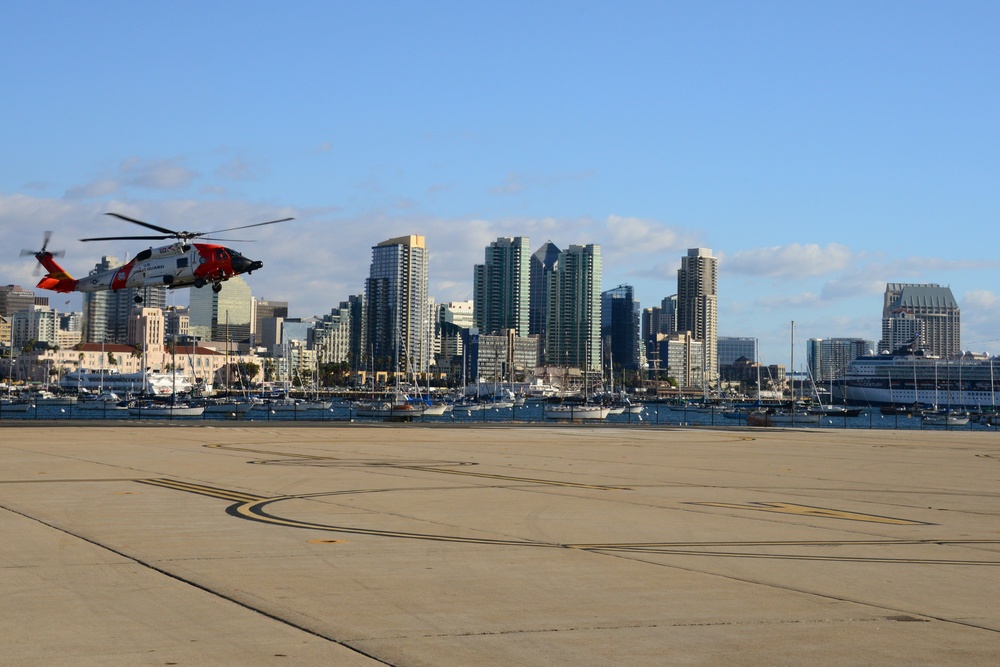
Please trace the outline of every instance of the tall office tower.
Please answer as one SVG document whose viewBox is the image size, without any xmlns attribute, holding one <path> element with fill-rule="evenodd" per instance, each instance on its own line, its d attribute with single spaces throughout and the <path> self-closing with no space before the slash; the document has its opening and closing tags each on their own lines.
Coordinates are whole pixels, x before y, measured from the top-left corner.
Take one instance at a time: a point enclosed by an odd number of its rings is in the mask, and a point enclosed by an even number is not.
<svg viewBox="0 0 1000 667">
<path fill-rule="evenodd" d="M 721 336 L 717 338 L 717 353 L 719 366 L 731 366 L 734 362 L 742 357 L 749 361 L 756 362 L 756 345 L 757 339 L 752 337 L 723 337 Z"/>
<path fill-rule="evenodd" d="M 217 293 L 208 286 L 190 289 L 189 322 L 189 334 L 206 341 L 230 342 L 237 343 L 249 341 L 253 318 L 253 299 L 250 287 L 240 275 L 221 283 L 222 289 Z"/>
<path fill-rule="evenodd" d="M 529 263 L 530 296 L 529 301 L 529 334 L 538 334 L 545 340 L 546 315 L 548 298 L 548 279 L 551 273 L 557 268 L 560 249 L 550 241 L 548 241 L 532 254 Z M 542 355 L 544 360 L 544 349 Z"/>
<path fill-rule="evenodd" d="M 328 314 L 324 316 L 313 326 L 310 341 L 310 347 L 315 350 L 317 359 L 320 364 L 335 363 L 350 363 L 353 348 L 351 304 L 347 301 L 343 301 Z"/>
<path fill-rule="evenodd" d="M 417 373 L 426 372 L 429 362 L 430 338 L 426 312 L 428 277 L 428 257 L 424 236 L 410 235 L 384 241 L 373 247 L 370 275 L 366 280 L 365 303 L 364 355 L 369 361 L 366 367 L 376 370 L 405 373 L 411 369 Z M 403 360 L 408 360 L 409 364 L 403 365 Z"/>
<path fill-rule="evenodd" d="M 546 358 L 548 364 L 599 371 L 601 367 L 601 297 L 602 263 L 600 246 L 591 244 L 586 246 L 572 245 L 559 255 L 556 269 L 550 274 L 546 318 Z"/>
<path fill-rule="evenodd" d="M 106 343 L 119 342 L 112 337 L 115 331 L 114 319 L 117 309 L 114 293 L 107 291 L 83 292 L 83 342 Z M 110 256 L 104 256 L 100 262 L 90 271 L 90 275 L 120 266 L 121 262 L 116 257 Z"/>
<path fill-rule="evenodd" d="M 284 318 L 288 318 L 288 302 L 258 299 L 255 303 L 255 311 L 253 335 L 255 345 L 261 344 L 262 337 L 260 333 L 262 330 L 262 324 L 265 319 L 277 317 Z"/>
<path fill-rule="evenodd" d="M 882 338 L 879 344 L 879 350 L 891 352 L 919 337 L 918 345 L 926 351 L 941 357 L 952 357 L 961 354 L 960 337 L 960 309 L 950 289 L 936 284 L 918 284 L 888 283 L 885 290 L 882 317 Z"/>
<path fill-rule="evenodd" d="M 520 338 L 529 335 L 530 269 L 529 240 L 525 237 L 509 238 L 499 238 L 485 249 L 485 263 L 474 265 L 474 320 L 482 335 L 495 335 L 512 328 Z"/>
<path fill-rule="evenodd" d="M 656 334 L 660 333 L 658 324 L 661 317 L 661 311 L 660 307 L 650 307 L 642 310 L 641 317 L 641 335 L 649 350 L 651 345 L 655 345 L 656 341 Z"/>
<path fill-rule="evenodd" d="M 165 344 L 165 320 L 163 311 L 158 308 L 135 307 L 129 319 L 129 331 L 127 343 L 134 346 L 141 346 L 147 354 L 163 352 Z"/>
<path fill-rule="evenodd" d="M 755 363 L 757 357 L 756 348 L 758 339 L 750 337 L 726 337 L 720 336 L 717 340 L 718 368 L 720 380 L 725 381 L 738 381 L 744 379 L 747 364 Z M 739 365 L 735 364 L 738 360 L 743 360 Z"/>
<path fill-rule="evenodd" d="M 351 377 L 356 378 L 363 362 L 363 346 L 364 306 L 364 295 L 349 295 L 347 301 L 341 302 L 340 307 L 341 311 L 347 310 L 350 323 L 350 346 L 348 354 L 348 358 L 351 368 Z"/>
<path fill-rule="evenodd" d="M 82 312 L 71 312 L 61 313 L 57 316 L 59 320 L 58 325 L 61 330 L 70 331 L 82 331 Z"/>
<path fill-rule="evenodd" d="M 162 309 L 166 307 L 166 288 L 162 286 L 131 288 L 114 291 L 84 292 L 83 297 L 83 342 L 127 343 L 129 319 L 133 309 L 137 306 L 145 308 L 157 308 Z M 104 256 L 89 273 L 89 275 L 121 266 L 122 262 L 113 256 Z M 138 305 L 135 300 L 137 296 L 143 300 Z"/>
<path fill-rule="evenodd" d="M 659 368 L 666 371 L 669 377 L 674 378 L 680 387 L 691 388 L 705 388 L 706 375 L 704 369 L 703 360 L 705 356 L 703 341 L 698 340 L 688 331 L 678 333 L 662 334 L 659 343 Z"/>
<path fill-rule="evenodd" d="M 812 338 L 807 341 L 807 358 L 809 373 L 813 381 L 817 383 L 828 382 L 845 377 L 848 363 L 861 356 L 868 354 L 872 348 L 872 342 L 858 338 L 836 338 L 824 339 Z"/>
<path fill-rule="evenodd" d="M 446 373 L 451 380 L 456 382 L 461 381 L 464 372 L 468 370 L 464 365 L 466 344 L 470 329 L 474 327 L 473 313 L 474 301 L 448 302 L 436 306 L 435 337 L 437 341 L 437 365 L 440 373 Z M 466 379 L 471 380 L 469 375 Z"/>
<path fill-rule="evenodd" d="M 605 343 L 604 352 L 611 357 L 605 361 L 613 363 L 614 367 L 635 370 L 639 368 L 641 352 L 640 319 L 640 303 L 634 299 L 634 291 L 632 285 L 621 285 L 601 294 L 602 301 L 601 312 L 602 323 L 601 333 Z"/>
<path fill-rule="evenodd" d="M 30 342 L 34 344 L 38 343 L 57 344 L 57 338 L 56 333 L 58 329 L 56 313 L 48 306 L 37 306 L 33 304 L 26 309 L 17 311 L 11 316 L 12 338 L 13 349 L 20 349 Z"/>
<path fill-rule="evenodd" d="M 676 294 L 665 297 L 661 302 L 658 329 L 659 333 L 670 334 L 677 332 L 678 302 L 678 297 Z"/>
<path fill-rule="evenodd" d="M 18 285 L 8 285 L 4 286 L 0 286 L 0 316 L 9 317 L 14 313 L 19 311 L 26 310 L 35 304 L 35 295 L 33 291 L 27 290 Z"/>
<path fill-rule="evenodd" d="M 686 256 L 682 257 L 681 266 L 678 271 L 677 306 L 677 317 L 676 328 L 678 332 L 691 332 L 695 339 L 704 342 L 704 368 L 708 370 L 708 383 L 715 384 L 718 376 L 717 348 L 718 258 L 713 257 L 710 249 L 695 248 L 689 249 Z"/>
<path fill-rule="evenodd" d="M 187 337 L 190 335 L 190 319 L 189 308 L 175 307 L 172 306 L 164 311 L 165 339 L 172 341 L 178 341 Z"/>
</svg>

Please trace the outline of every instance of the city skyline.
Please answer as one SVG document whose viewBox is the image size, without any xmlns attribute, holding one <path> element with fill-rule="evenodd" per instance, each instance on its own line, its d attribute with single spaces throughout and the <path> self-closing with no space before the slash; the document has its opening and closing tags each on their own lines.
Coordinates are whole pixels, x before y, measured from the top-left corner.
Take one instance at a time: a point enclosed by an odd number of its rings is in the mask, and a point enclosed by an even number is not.
<svg viewBox="0 0 1000 667">
<path fill-rule="evenodd" d="M 15 6 L 6 15 L 0 81 L 12 101 L 0 114 L 9 128 L 0 174 L 0 282 L 33 287 L 34 260 L 16 256 L 21 248 L 38 248 L 43 230 L 53 229 L 52 248 L 68 250 L 63 266 L 80 278 L 104 255 L 131 256 L 146 246 L 133 242 L 78 243 L 80 237 L 122 234 L 123 228 L 102 214 L 111 210 L 174 228 L 204 230 L 291 216 L 297 221 L 245 237 L 256 242 L 230 244 L 266 265 L 247 280 L 256 296 L 289 302 L 293 316 L 323 315 L 362 288 L 371 246 L 383 238 L 423 234 L 429 247 L 429 293 L 439 303 L 472 299 L 472 265 L 482 262 L 483 248 L 499 237 L 529 236 L 533 250 L 549 239 L 560 248 L 596 243 L 603 251 L 603 290 L 628 283 L 644 308 L 674 293 L 680 258 L 688 248 L 709 247 L 719 259 L 718 335 L 757 337 L 764 363 L 788 363 L 789 322 L 796 320 L 796 338 L 880 338 L 882 295 L 887 283 L 928 283 L 950 287 L 962 312 L 962 348 L 1000 353 L 1000 294 L 991 244 L 978 243 L 1000 212 L 996 160 L 1000 93 L 985 85 L 1000 54 L 992 29 L 1000 19 L 1000 7 L 982 2 L 935 5 L 840 3 L 835 5 L 630 3 L 617 8 L 571 3 L 476 8 L 447 2 L 376 9 L 314 4 L 278 9 L 185 5 L 103 8 Z M 297 35 L 280 49 L 257 49 L 274 33 Z M 168 294 L 168 305 L 185 305 L 188 295 Z M 76 295 L 67 308 L 82 309 Z"/>
</svg>

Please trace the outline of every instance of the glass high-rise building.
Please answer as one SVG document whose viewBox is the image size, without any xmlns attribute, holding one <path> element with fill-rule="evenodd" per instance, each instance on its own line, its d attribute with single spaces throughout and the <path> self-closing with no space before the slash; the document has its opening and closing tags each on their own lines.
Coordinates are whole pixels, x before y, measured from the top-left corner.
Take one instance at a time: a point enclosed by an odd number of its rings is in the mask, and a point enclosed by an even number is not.
<svg viewBox="0 0 1000 667">
<path fill-rule="evenodd" d="M 250 287 L 241 276 L 235 276 L 221 283 L 222 287 L 219 292 L 215 292 L 208 286 L 190 289 L 189 324 L 190 335 L 206 340 L 216 341 L 249 342 L 254 319 L 254 303 Z"/>
<path fill-rule="evenodd" d="M 591 244 L 585 246 L 573 245 L 559 254 L 557 268 L 550 273 L 546 318 L 546 363 L 554 365 L 579 368 L 589 371 L 599 371 L 601 367 L 601 297 L 602 259 L 599 245 Z"/>
<path fill-rule="evenodd" d="M 708 370 L 708 384 L 716 384 L 718 376 L 717 323 L 718 311 L 718 258 L 713 257 L 711 249 L 701 248 L 689 249 L 686 256 L 682 257 L 677 283 L 677 314 L 676 331 L 681 332 L 690 332 L 694 338 L 705 343 L 703 353 L 705 357 L 703 367 Z"/>
<path fill-rule="evenodd" d="M 548 241 L 532 254 L 529 263 L 530 283 L 529 334 L 537 334 L 545 339 L 546 315 L 548 300 L 548 282 L 550 274 L 557 268 L 560 249 L 550 241 Z M 544 349 L 542 355 L 544 360 Z"/>
<path fill-rule="evenodd" d="M 605 353 L 609 355 L 614 367 L 635 370 L 639 368 L 642 347 L 640 333 L 640 304 L 634 297 L 634 288 L 630 285 L 621 285 L 602 293 L 602 305 L 601 310 L 602 324 L 601 331 L 606 345 Z"/>
<path fill-rule="evenodd" d="M 364 314 L 365 318 L 364 357 L 370 361 L 365 367 L 379 371 L 424 373 L 428 370 L 431 359 L 431 332 L 428 309 L 428 256 L 424 236 L 411 235 L 387 240 L 373 246 L 369 277 L 366 281 Z M 409 360 L 405 367 L 402 360 Z"/>
<path fill-rule="evenodd" d="M 167 300 L 165 287 L 161 285 L 139 288 L 129 288 L 113 291 L 83 292 L 83 342 L 127 343 L 129 320 L 134 307 L 165 309 Z M 90 275 L 122 266 L 122 262 L 116 256 L 104 256 L 89 273 Z M 140 298 L 142 302 L 136 303 L 136 297 Z"/>
<path fill-rule="evenodd" d="M 519 338 L 529 335 L 530 275 L 530 259 L 529 242 L 526 237 L 509 238 L 499 238 L 485 249 L 485 263 L 474 265 L 474 320 L 482 335 L 496 334 L 513 329 Z"/>
<path fill-rule="evenodd" d="M 849 362 L 872 351 L 872 342 L 859 338 L 836 338 L 824 339 L 812 338 L 807 341 L 807 358 L 809 373 L 813 382 L 818 383 L 824 383 L 844 377 Z"/>
<path fill-rule="evenodd" d="M 717 354 L 719 367 L 727 366 L 731 366 L 734 362 L 742 357 L 751 362 L 756 362 L 756 347 L 757 339 L 752 337 L 725 337 L 721 336 L 717 338 Z"/>
</svg>

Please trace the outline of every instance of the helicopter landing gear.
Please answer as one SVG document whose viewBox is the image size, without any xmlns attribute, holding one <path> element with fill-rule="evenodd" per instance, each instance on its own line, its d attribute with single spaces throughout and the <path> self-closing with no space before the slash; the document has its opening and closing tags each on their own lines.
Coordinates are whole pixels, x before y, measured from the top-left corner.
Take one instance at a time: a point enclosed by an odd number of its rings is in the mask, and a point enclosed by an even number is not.
<svg viewBox="0 0 1000 667">
<path fill-rule="evenodd" d="M 212 286 L 212 291 L 215 293 L 219 293 L 222 289 L 222 283 L 214 283 Z"/>
<path fill-rule="evenodd" d="M 134 298 L 134 302 L 137 304 L 142 304 L 143 300 L 142 296 L 138 295 L 137 294 Z"/>
<path fill-rule="evenodd" d="M 194 280 L 193 286 L 200 289 L 206 285 L 206 281 L 202 278 L 199 277 Z"/>
</svg>

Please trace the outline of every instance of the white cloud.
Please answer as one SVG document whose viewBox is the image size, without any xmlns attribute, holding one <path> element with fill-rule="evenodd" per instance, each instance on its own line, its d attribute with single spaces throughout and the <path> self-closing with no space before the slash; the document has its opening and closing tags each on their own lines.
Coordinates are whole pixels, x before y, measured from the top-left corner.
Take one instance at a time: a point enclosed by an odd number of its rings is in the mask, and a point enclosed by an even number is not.
<svg viewBox="0 0 1000 667">
<path fill-rule="evenodd" d="M 767 310 L 774 310 L 786 308 L 793 308 L 816 307 L 821 305 L 821 299 L 817 294 L 810 292 L 803 292 L 801 293 L 777 297 L 770 297 L 757 299 L 756 302 L 759 306 Z"/>
<path fill-rule="evenodd" d="M 245 182 L 257 181 L 264 170 L 259 166 L 248 161 L 236 158 L 229 161 L 216 168 L 215 173 L 217 177 L 232 181 Z"/>
<path fill-rule="evenodd" d="M 167 190 L 183 188 L 194 180 L 196 173 L 180 165 L 180 158 L 174 158 L 166 160 L 144 160 L 137 157 L 125 159 L 121 164 L 119 170 L 122 176 L 124 184 L 128 186 Z"/>
<path fill-rule="evenodd" d="M 565 172 L 546 175 L 539 175 L 514 172 L 508 172 L 501 184 L 491 187 L 488 191 L 492 194 L 506 195 L 519 194 L 531 190 L 548 188 L 567 182 L 571 182 L 589 179 L 595 175 L 593 171 L 586 170 L 575 172 Z"/>
<path fill-rule="evenodd" d="M 814 277 L 830 274 L 849 268 L 856 257 L 848 247 L 840 244 L 832 243 L 822 247 L 817 244 L 795 244 L 739 251 L 725 260 L 720 269 L 728 273 L 776 278 Z"/>
<path fill-rule="evenodd" d="M 988 290 L 972 290 L 965 293 L 962 297 L 962 309 L 974 309 L 988 311 L 996 311 L 1000 312 L 1000 296 Z"/>
<path fill-rule="evenodd" d="M 102 178 L 89 183 L 72 187 L 66 191 L 65 196 L 68 199 L 75 199 L 96 198 L 109 196 L 117 192 L 120 188 L 120 184 L 118 180 L 106 178 Z"/>
</svg>

